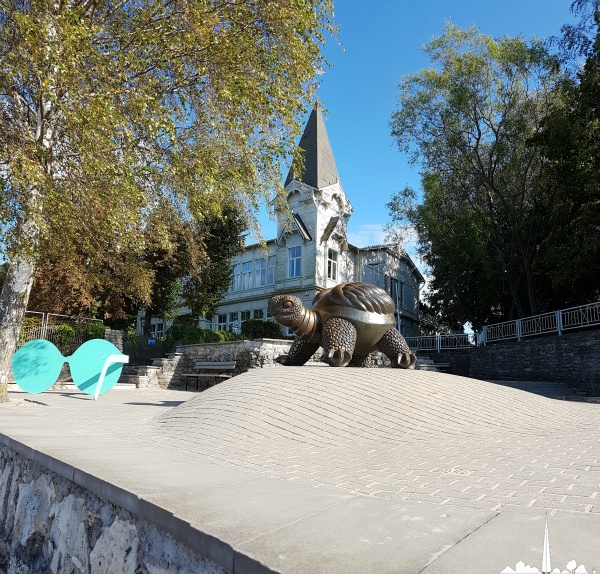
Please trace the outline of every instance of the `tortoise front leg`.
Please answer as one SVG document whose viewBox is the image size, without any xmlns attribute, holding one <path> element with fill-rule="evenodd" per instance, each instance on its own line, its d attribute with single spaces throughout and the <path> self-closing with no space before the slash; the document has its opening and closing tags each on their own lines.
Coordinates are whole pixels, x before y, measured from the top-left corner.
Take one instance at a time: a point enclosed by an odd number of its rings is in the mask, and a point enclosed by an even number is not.
<svg viewBox="0 0 600 574">
<path fill-rule="evenodd" d="M 311 358 L 318 349 L 320 345 L 317 343 L 312 343 L 299 338 L 295 338 L 291 345 L 287 355 L 282 355 L 276 358 L 275 361 L 286 366 L 302 366 Z"/>
<path fill-rule="evenodd" d="M 377 347 L 382 352 L 390 359 L 392 368 L 410 368 L 416 361 L 416 356 L 412 354 L 404 338 L 396 328 L 390 328 L 379 341 Z"/>
<path fill-rule="evenodd" d="M 338 317 L 327 320 L 322 329 L 322 345 L 324 352 L 320 360 L 334 367 L 340 367 L 345 365 L 351 361 L 356 341 L 357 334 L 354 325 L 348 321 Z"/>
</svg>

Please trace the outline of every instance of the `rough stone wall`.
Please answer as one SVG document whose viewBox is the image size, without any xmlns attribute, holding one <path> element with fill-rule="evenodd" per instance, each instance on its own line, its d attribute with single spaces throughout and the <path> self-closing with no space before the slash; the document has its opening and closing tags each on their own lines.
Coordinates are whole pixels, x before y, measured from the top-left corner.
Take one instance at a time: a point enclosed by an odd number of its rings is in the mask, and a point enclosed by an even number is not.
<svg viewBox="0 0 600 574">
<path fill-rule="evenodd" d="M 450 362 L 450 373 L 481 379 L 510 380 L 529 380 L 566 382 L 587 393 L 596 396 L 600 395 L 600 330 L 589 330 L 542 337 L 525 339 L 520 342 L 515 341 L 489 344 L 488 346 L 465 350 L 448 351 L 440 353 L 431 352 L 429 356 L 436 362 Z"/>
<path fill-rule="evenodd" d="M 0 447 L 0 574 L 173 574 L 178 573 L 227 574 L 221 567 L 202 558 L 198 553 L 182 544 L 160 529 L 138 518 L 127 511 L 100 498 L 70 481 L 22 457 L 6 447 Z"/>
<path fill-rule="evenodd" d="M 215 362 L 236 360 L 236 368 L 234 374 L 239 374 L 254 368 L 282 367 L 273 360 L 278 356 L 287 353 L 291 344 L 289 340 L 258 339 L 253 341 L 237 341 L 191 345 L 187 345 L 177 348 L 183 355 L 176 369 L 173 370 L 170 387 L 181 387 L 185 385 L 185 380 L 180 375 L 184 373 L 194 373 L 194 366 L 197 361 Z"/>
<path fill-rule="evenodd" d="M 471 358 L 470 375 L 476 378 L 510 379 L 509 378 L 568 382 L 578 386 L 583 390 L 594 392 L 600 389 L 600 330 L 566 333 L 561 336 L 550 336 L 534 339 L 526 339 L 519 343 L 498 343 L 477 349 Z"/>
<path fill-rule="evenodd" d="M 179 376 L 183 373 L 190 373 L 194 371 L 194 366 L 197 361 L 236 361 L 236 369 L 234 374 L 239 374 L 255 368 L 261 368 L 282 367 L 274 360 L 279 356 L 288 353 L 292 341 L 288 340 L 268 339 L 259 339 L 251 341 L 238 341 L 181 346 L 178 350 L 184 354 L 177 367 L 173 369 L 170 387 L 181 387 L 185 385 L 185 379 Z M 372 367 L 390 367 L 390 361 L 381 353 L 372 353 Z M 310 361 L 319 362 L 323 349 L 319 349 L 313 356 Z"/>
<path fill-rule="evenodd" d="M 417 353 L 417 358 L 424 357 L 432 359 L 436 363 L 449 363 L 450 367 L 445 371 L 454 375 L 469 377 L 470 373 L 471 358 L 472 354 L 477 349 L 457 349 L 453 350 L 443 351 L 439 353 L 432 351 L 421 351 Z"/>
<path fill-rule="evenodd" d="M 153 359 L 153 366 L 137 367 L 137 374 L 136 383 L 139 388 L 165 388 L 178 385 L 173 385 L 173 380 L 176 373 L 182 373 L 187 371 L 182 370 L 181 364 L 184 358 L 181 353 L 174 353 L 165 358 Z"/>
<path fill-rule="evenodd" d="M 118 348 L 123 353 L 123 330 L 117 330 L 105 329 L 104 339 L 110 342 Z"/>
</svg>

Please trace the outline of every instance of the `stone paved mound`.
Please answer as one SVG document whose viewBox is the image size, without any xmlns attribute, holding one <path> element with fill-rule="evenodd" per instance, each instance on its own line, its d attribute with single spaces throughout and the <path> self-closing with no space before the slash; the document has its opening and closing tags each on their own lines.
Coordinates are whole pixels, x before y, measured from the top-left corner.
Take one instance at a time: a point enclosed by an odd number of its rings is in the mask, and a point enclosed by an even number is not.
<svg viewBox="0 0 600 574">
<path fill-rule="evenodd" d="M 253 371 L 231 379 L 204 392 L 155 419 L 147 439 L 194 456 L 287 480 L 303 482 L 318 487 L 328 486 L 385 499 L 411 500 L 497 511 L 510 505 L 600 514 L 600 430 L 597 424 L 598 405 L 557 400 L 500 385 L 441 373 L 412 370 L 288 367 Z"/>
<path fill-rule="evenodd" d="M 501 429 L 520 434 L 524 433 L 547 434 L 560 422 L 563 403 L 490 383 L 441 373 L 384 369 L 346 369 L 289 367 L 285 369 L 254 370 L 213 387 L 159 418 L 158 423 L 164 434 L 179 438 L 186 436 L 191 441 L 212 437 L 222 440 L 249 441 L 264 439 L 282 439 L 316 445 L 369 443 L 390 444 L 412 440 L 436 439 L 442 436 L 487 436 Z"/>
</svg>

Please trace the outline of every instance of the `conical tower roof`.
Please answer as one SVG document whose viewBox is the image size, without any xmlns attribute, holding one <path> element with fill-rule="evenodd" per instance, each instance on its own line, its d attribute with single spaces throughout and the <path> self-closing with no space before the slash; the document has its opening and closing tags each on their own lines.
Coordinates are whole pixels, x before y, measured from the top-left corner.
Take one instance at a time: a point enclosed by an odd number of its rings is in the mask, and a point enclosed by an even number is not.
<svg viewBox="0 0 600 574">
<path fill-rule="evenodd" d="M 334 184 L 339 182 L 339 176 L 330 144 L 321 110 L 317 105 L 311 113 L 298 146 L 304 150 L 304 169 L 302 174 L 295 174 L 293 164 L 283 185 L 287 186 L 292 180 L 296 180 L 318 189 Z"/>
</svg>

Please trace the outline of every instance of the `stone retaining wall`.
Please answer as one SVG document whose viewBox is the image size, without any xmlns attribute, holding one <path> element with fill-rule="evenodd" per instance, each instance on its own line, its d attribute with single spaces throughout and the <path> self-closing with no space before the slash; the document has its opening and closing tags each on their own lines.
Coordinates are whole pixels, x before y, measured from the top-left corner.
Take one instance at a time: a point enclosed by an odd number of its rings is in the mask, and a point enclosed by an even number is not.
<svg viewBox="0 0 600 574">
<path fill-rule="evenodd" d="M 219 361 L 236 361 L 235 375 L 245 372 L 251 369 L 262 368 L 283 367 L 274 361 L 279 356 L 288 353 L 292 341 L 288 340 L 268 339 L 259 339 L 251 341 L 238 341 L 202 344 L 180 346 L 178 350 L 182 355 L 176 368 L 172 370 L 171 381 L 168 386 L 172 388 L 185 386 L 185 381 L 181 374 L 194 372 L 194 364 L 198 361 L 214 362 Z M 382 353 L 374 353 L 372 357 L 374 367 L 389 367 L 390 362 Z M 319 349 L 309 361 L 318 363 L 323 349 Z"/>
<path fill-rule="evenodd" d="M 107 328 L 104 332 L 104 339 L 110 342 L 117 347 L 119 351 L 123 352 L 123 330 L 113 330 Z"/>
<path fill-rule="evenodd" d="M 247 340 L 203 344 L 185 345 L 177 348 L 181 356 L 177 366 L 172 373 L 169 387 L 174 388 L 185 386 L 185 381 L 181 374 L 194 372 L 194 364 L 198 361 L 216 362 L 221 361 L 236 361 L 235 375 L 240 374 L 254 368 L 261 368 L 282 367 L 273 361 L 277 356 L 288 353 L 291 344 L 289 340 L 259 339 L 251 341 Z"/>
<path fill-rule="evenodd" d="M 221 567 L 204 559 L 195 551 L 187 547 L 159 528 L 121 508 L 97 496 L 84 488 L 28 459 L 5 446 L 0 446 L 0 574 L 166 574 L 178 572 L 192 572 L 202 574 L 227 574 Z"/>
<path fill-rule="evenodd" d="M 528 338 L 521 341 L 492 343 L 487 346 L 466 350 L 447 351 L 440 353 L 431 352 L 429 356 L 436 362 L 450 362 L 449 371 L 453 374 L 481 379 L 504 380 L 532 380 L 569 383 L 582 391 L 595 396 L 600 396 L 600 330 L 588 330 L 534 338 Z"/>
</svg>

